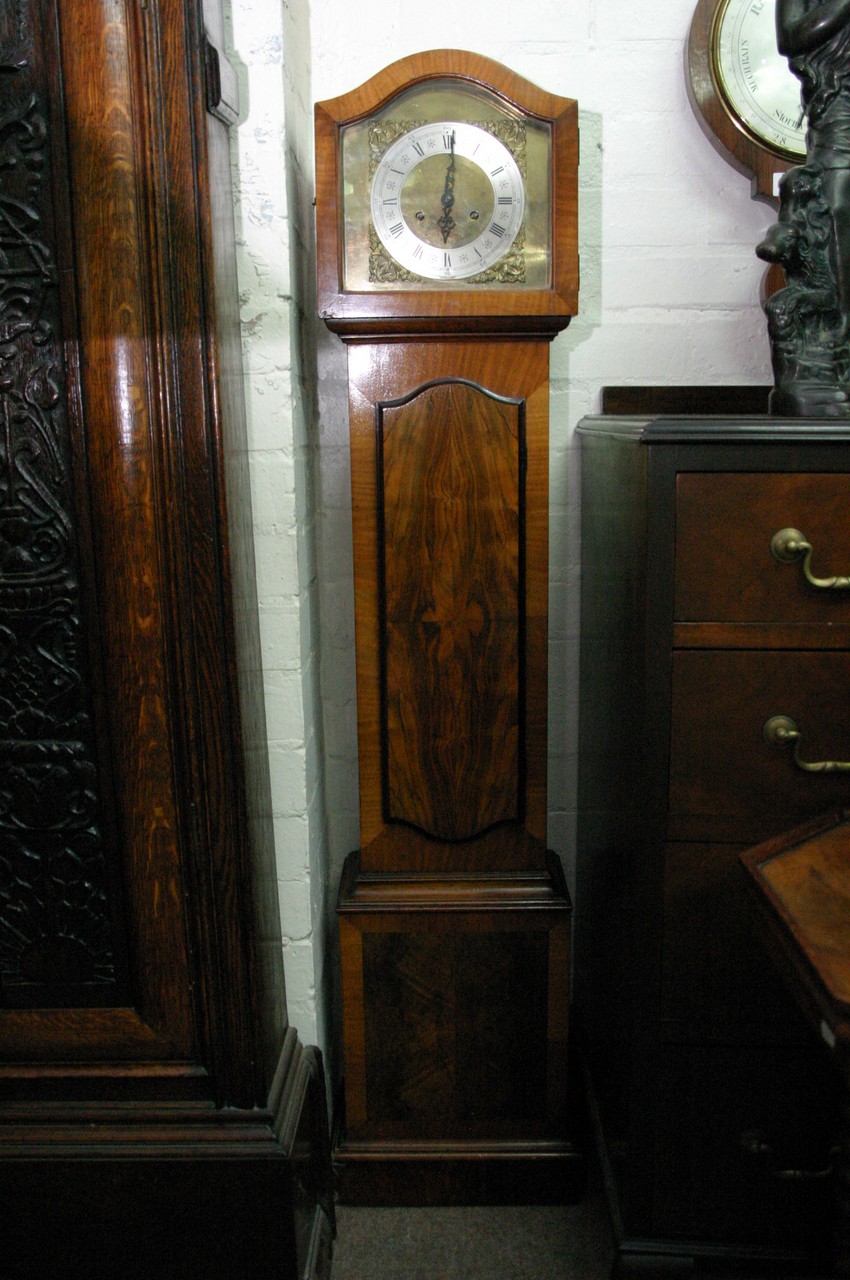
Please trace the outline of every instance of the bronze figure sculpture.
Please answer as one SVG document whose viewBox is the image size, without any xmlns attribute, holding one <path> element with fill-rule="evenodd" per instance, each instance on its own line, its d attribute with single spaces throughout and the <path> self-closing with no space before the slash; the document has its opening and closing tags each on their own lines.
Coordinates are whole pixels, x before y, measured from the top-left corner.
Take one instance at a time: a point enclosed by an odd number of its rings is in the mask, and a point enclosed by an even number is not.
<svg viewBox="0 0 850 1280">
<path fill-rule="evenodd" d="M 807 118 L 807 155 L 805 165 L 788 171 L 780 184 L 780 218 L 755 251 L 761 258 L 784 266 L 788 284 L 769 299 L 767 309 L 775 383 L 770 402 L 772 413 L 801 416 L 850 418 L 850 0 L 776 0 L 777 45 L 801 83 L 801 107 Z"/>
</svg>

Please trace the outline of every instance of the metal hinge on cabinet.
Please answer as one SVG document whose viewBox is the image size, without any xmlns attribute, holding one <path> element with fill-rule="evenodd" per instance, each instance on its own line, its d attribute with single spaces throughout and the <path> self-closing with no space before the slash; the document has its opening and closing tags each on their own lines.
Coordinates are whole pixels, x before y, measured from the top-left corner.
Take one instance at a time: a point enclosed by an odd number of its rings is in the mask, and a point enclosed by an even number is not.
<svg viewBox="0 0 850 1280">
<path fill-rule="evenodd" d="M 240 109 L 238 79 L 234 68 L 227 58 L 212 41 L 207 33 L 204 39 L 204 56 L 206 83 L 206 102 L 207 110 L 218 119 L 229 126 L 237 123 Z"/>
</svg>

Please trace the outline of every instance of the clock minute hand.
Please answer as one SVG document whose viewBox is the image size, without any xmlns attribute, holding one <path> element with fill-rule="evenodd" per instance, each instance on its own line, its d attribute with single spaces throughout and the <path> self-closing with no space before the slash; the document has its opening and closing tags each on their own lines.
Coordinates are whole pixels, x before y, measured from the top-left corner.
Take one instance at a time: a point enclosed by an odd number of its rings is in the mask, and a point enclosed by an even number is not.
<svg viewBox="0 0 850 1280">
<path fill-rule="evenodd" d="M 436 223 L 442 234 L 444 245 L 447 241 L 449 235 L 456 225 L 451 213 L 455 198 L 453 192 L 455 176 L 455 135 L 453 130 L 450 138 L 451 152 L 451 158 L 446 174 L 444 189 L 441 198 L 443 213 Z"/>
</svg>

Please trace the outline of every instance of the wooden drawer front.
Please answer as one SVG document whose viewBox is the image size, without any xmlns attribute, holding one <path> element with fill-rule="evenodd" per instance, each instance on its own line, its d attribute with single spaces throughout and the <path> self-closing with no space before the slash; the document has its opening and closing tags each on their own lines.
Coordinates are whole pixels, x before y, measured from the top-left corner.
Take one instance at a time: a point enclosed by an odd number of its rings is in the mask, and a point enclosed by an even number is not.
<svg viewBox="0 0 850 1280">
<path fill-rule="evenodd" d="M 802 734 L 799 755 L 804 762 L 850 762 L 850 654 L 838 652 L 728 651 L 693 650 L 673 654 L 672 709 L 668 833 L 669 839 L 693 840 L 714 839 L 753 842 L 787 829 L 803 818 L 850 804 L 850 772 L 806 772 L 795 762 L 792 744 L 779 748 L 768 745 L 763 736 L 764 725 L 777 714 L 792 718 Z"/>
<path fill-rule="evenodd" d="M 828 1176 L 778 1177 L 785 1169 L 815 1175 L 829 1167 L 836 1088 L 826 1061 L 814 1043 L 806 1048 L 667 1046 L 662 1054 L 655 1103 L 658 1120 L 653 1167 L 653 1231 L 658 1234 L 778 1248 L 810 1248 L 821 1232 L 828 1232 L 832 1200 Z"/>
<path fill-rule="evenodd" d="M 785 528 L 797 529 L 814 548 L 809 569 L 814 577 L 850 576 L 850 474 L 714 473 L 681 473 L 677 479 L 677 523 L 675 569 L 675 620 L 753 623 L 850 624 L 850 590 L 813 588 L 805 579 L 801 558 L 784 564 L 770 552 L 773 536 Z"/>
<path fill-rule="evenodd" d="M 749 903 L 744 892 L 739 856 L 745 846 L 731 843 L 676 843 L 665 846 L 664 905 L 662 937 L 661 1034 L 662 1041 L 752 1044 L 767 1043 L 806 1044 L 811 1033 L 795 1009 L 775 967 L 753 927 Z"/>
</svg>

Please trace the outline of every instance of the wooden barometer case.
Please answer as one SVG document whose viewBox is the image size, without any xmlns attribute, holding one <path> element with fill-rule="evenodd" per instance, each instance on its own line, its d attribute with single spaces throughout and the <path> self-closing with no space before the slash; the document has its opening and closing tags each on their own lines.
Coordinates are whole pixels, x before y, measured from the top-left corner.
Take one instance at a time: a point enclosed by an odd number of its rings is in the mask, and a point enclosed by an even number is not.
<svg viewBox="0 0 850 1280">
<path fill-rule="evenodd" d="M 360 848 L 346 863 L 338 906 L 344 1020 L 344 1127 L 336 1149 L 343 1199 L 389 1201 L 556 1198 L 568 1192 L 581 1163 L 569 1138 L 566 1063 L 571 908 L 559 862 L 546 847 L 549 341 L 568 324 L 577 304 L 577 104 L 543 92 L 488 58 L 445 49 L 403 58 L 354 91 L 316 106 L 318 281 L 320 315 L 347 346 L 352 480 L 360 795 Z"/>
<path fill-rule="evenodd" d="M 806 161 L 806 123 L 800 107 L 800 84 L 777 49 L 775 0 L 697 0 L 686 47 L 686 88 L 701 125 L 714 146 L 736 169 L 750 177 L 752 197 L 778 206 L 778 181 L 790 166 Z"/>
</svg>

